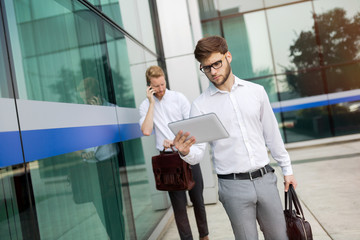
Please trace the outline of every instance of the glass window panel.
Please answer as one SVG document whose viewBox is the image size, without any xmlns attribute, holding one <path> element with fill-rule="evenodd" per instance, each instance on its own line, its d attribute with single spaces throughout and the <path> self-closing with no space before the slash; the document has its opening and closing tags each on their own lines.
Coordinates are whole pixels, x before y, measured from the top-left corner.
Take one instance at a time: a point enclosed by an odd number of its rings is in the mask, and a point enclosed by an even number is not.
<svg viewBox="0 0 360 240">
<path fill-rule="evenodd" d="M 9 61 L 7 53 L 5 46 L 5 39 L 2 37 L 5 35 L 1 35 L 0 38 L 0 97 L 4 98 L 8 98 L 13 95 L 12 94 L 12 90 L 10 81 L 10 77 L 8 65 L 8 61 Z M 0 26 L 3 26 L 1 17 L 0 20 Z M 1 27 L 0 31 L 3 31 Z"/>
<path fill-rule="evenodd" d="M 224 16 L 232 14 L 245 12 L 263 8 L 263 0 L 254 0 L 250 1 L 244 0 L 217 0 L 217 10 L 220 12 L 221 16 Z"/>
<path fill-rule="evenodd" d="M 263 0 L 254 0 L 250 1 L 242 0 L 215 0 L 217 1 L 211 0 L 198 0 L 200 12 L 200 15 L 202 20 L 212 18 L 219 16 L 225 16 L 238 13 L 242 13 L 246 12 L 264 8 L 263 7 Z"/>
<path fill-rule="evenodd" d="M 153 178 L 152 168 L 148 169 L 145 164 L 143 151 L 140 139 L 136 139 L 123 142 L 126 165 L 130 167 L 128 174 L 129 187 L 132 201 L 132 206 L 136 229 L 137 239 L 148 239 L 154 229 L 165 213 L 167 209 L 161 210 L 156 210 L 154 206 L 158 203 L 154 203 L 154 198 L 151 196 L 149 178 Z M 151 160 L 151 156 L 147 155 L 147 159 Z"/>
<path fill-rule="evenodd" d="M 109 62 L 111 66 L 112 79 L 115 93 L 116 102 L 118 106 L 125 107 L 135 107 L 135 102 L 132 81 L 133 83 L 132 77 L 130 72 L 131 68 L 129 60 L 128 49 L 125 37 L 117 32 L 112 30 L 111 28 L 106 27 L 106 33 L 107 43 Z"/>
<path fill-rule="evenodd" d="M 326 65 L 359 60 L 360 54 L 360 1 L 356 0 L 348 0 L 344 1 L 334 0 L 322 0 L 318 1 L 314 1 L 317 23 L 319 30 L 319 37 L 322 45 L 324 60 L 324 64 Z"/>
<path fill-rule="evenodd" d="M 334 66 L 330 68 L 326 69 L 326 75 L 329 92 L 330 93 L 343 91 L 355 89 L 360 89 L 360 63 L 348 65 L 340 66 Z"/>
<path fill-rule="evenodd" d="M 33 21 L 35 19 L 46 19 L 49 17 L 53 17 L 57 15 L 63 15 L 70 12 L 69 11 L 69 10 L 63 8 L 57 1 L 38 0 L 36 1 L 24 1 L 23 0 L 21 4 L 15 4 L 14 6 L 17 13 L 16 16 L 18 24 L 19 23 L 24 23 L 29 21 Z"/>
<path fill-rule="evenodd" d="M 295 69 L 311 68 L 319 66 L 318 53 L 318 46 L 317 46 L 313 28 L 314 22 L 312 16 L 312 9 L 311 2 L 306 2 L 297 4 L 267 10 L 270 34 L 275 64 L 276 73 L 280 73 Z"/>
<path fill-rule="evenodd" d="M 101 11 L 103 12 L 121 27 L 123 28 L 124 27 L 120 10 L 119 1 L 117 0 L 101 0 Z"/>
<path fill-rule="evenodd" d="M 322 78 L 322 71 L 309 71 L 307 72 L 289 72 L 284 75 L 277 75 L 278 80 L 279 92 L 281 101 L 297 98 L 312 96 L 325 94 L 324 86 Z"/>
<path fill-rule="evenodd" d="M 222 27 L 219 21 L 212 21 L 208 22 L 202 23 L 202 27 L 203 35 L 206 36 L 218 35 L 221 36 L 222 34 Z"/>
<path fill-rule="evenodd" d="M 20 192 L 27 193 L 26 182 L 18 181 L 25 176 L 24 169 L 22 164 L 15 164 L 14 160 L 18 163 L 22 163 L 23 159 L 21 149 L 20 136 L 17 130 L 17 119 L 15 109 L 15 101 L 12 99 L 2 99 L 13 97 L 13 92 L 10 75 L 9 62 L 5 41 L 5 32 L 3 28 L 2 16 L 0 11 L 0 35 L 0 110 L 1 114 L 0 123 L 0 205 L 0 235 L 2 240 L 21 239 L 27 236 L 22 227 L 21 222 L 26 218 L 30 219 L 29 212 L 29 205 L 18 205 L 23 201 L 28 201 L 27 195 L 20 196 Z M 22 212 L 21 217 L 19 212 Z"/>
<path fill-rule="evenodd" d="M 149 1 L 143 1 L 140 3 L 136 1 L 116 0 L 92 0 L 91 3 L 97 7 L 106 15 L 122 28 L 126 30 L 130 34 L 155 53 L 156 51 L 155 39 L 152 22 L 152 17 L 149 4 Z"/>
<path fill-rule="evenodd" d="M 109 95 L 106 89 L 109 84 L 109 80 L 107 59 L 103 57 L 106 51 L 104 44 L 103 24 L 99 18 L 89 11 L 80 5 L 74 5 L 64 2 L 64 6 L 57 4 L 53 6 L 59 9 L 53 16 L 47 13 L 45 18 L 40 14 L 32 14 L 30 19 L 25 22 L 19 23 L 14 23 L 10 22 L 11 27 L 17 29 L 20 42 L 22 57 L 22 65 L 18 64 L 14 67 L 19 68 L 23 67 L 25 78 L 25 83 L 26 89 L 18 92 L 26 92 L 19 98 L 37 100 L 76 103 L 89 103 L 82 100 L 78 95 L 77 87 L 81 80 L 90 77 L 95 78 L 98 82 L 98 97 L 112 103 L 114 99 L 109 99 Z M 20 10 L 26 7 L 25 3 L 21 1 L 14 2 L 15 15 L 21 14 Z M 75 14 L 70 12 L 65 8 L 75 9 Z M 36 8 L 36 4 L 31 7 Z M 12 52 L 17 52 L 14 48 Z"/>
<path fill-rule="evenodd" d="M 61 5 L 53 5 L 59 9 L 52 14 L 34 14 L 30 9 L 26 20 L 8 20 L 14 38 L 19 37 L 19 45 L 13 44 L 12 52 L 15 56 L 17 48 L 22 51 L 17 56 L 21 61 L 16 67 L 24 72 L 22 91 L 27 94 L 20 94 L 21 99 L 74 103 L 96 104 L 108 105 L 113 102 L 123 107 L 135 107 L 131 73 L 132 66 L 129 60 L 128 40 L 123 35 L 76 1 L 61 1 Z M 65 154 L 32 162 L 30 166 L 41 238 L 58 240 L 59 236 L 70 239 L 135 239 L 137 234 L 147 237 L 166 212 L 164 211 L 155 211 L 150 203 L 143 200 L 153 187 L 149 185 L 148 177 L 145 173 L 151 169 L 146 165 L 140 138 L 128 142 L 120 155 L 99 163 L 90 161 L 84 162 L 78 152 Z M 31 6 L 23 1 L 9 2 L 14 5 L 15 17 L 22 13 L 22 9 Z M 41 1 L 32 3 L 31 8 L 35 8 Z M 134 185 L 128 186 L 128 171 L 129 177 Z M 131 44 L 140 50 L 144 51 L 139 45 Z M 134 215 L 132 206 L 136 206 L 136 216 Z M 120 158 L 122 163 L 126 162 L 127 166 L 119 164 Z M 141 64 L 147 63 L 143 57 Z M 79 175 L 84 170 L 86 175 Z M 135 175 L 131 170 L 136 168 Z M 136 80 L 144 82 L 144 78 Z M 136 173 L 137 169 L 142 179 Z M 77 177 L 73 172 L 79 172 Z"/>
<path fill-rule="evenodd" d="M 24 239 L 21 224 L 20 212 L 18 204 L 16 191 L 20 192 L 22 190 L 26 193 L 25 184 L 22 186 L 19 184 L 24 182 L 18 181 L 24 176 L 24 169 L 19 166 L 15 166 L 4 168 L 0 168 L 0 186 L 1 184 L 0 193 L 0 235 L 2 240 L 20 239 Z M 29 209 L 22 205 L 22 216 L 28 215 Z M 28 199 L 24 196 L 20 197 L 25 197 L 24 201 Z"/>
<path fill-rule="evenodd" d="M 123 205 L 130 205 L 124 201 L 129 201 L 122 193 L 122 187 L 120 179 L 120 175 L 126 173 L 120 173 L 119 159 L 121 158 L 119 148 L 117 144 L 110 144 L 90 148 L 79 151 L 52 157 L 36 161 L 30 163 L 30 169 L 41 239 L 57 239 L 61 238 L 68 239 L 125 239 L 129 234 L 129 228 L 127 220 L 127 215 L 132 213 Z"/>
<path fill-rule="evenodd" d="M 336 136 L 359 133 L 360 131 L 360 101 L 351 101 L 333 105 L 330 106 L 334 125 L 334 129 L 335 135 Z"/>
<path fill-rule="evenodd" d="M 231 65 L 234 74 L 241 78 L 248 78 L 269 75 L 273 73 L 271 55 L 267 31 L 264 12 L 256 12 L 247 14 L 232 18 L 222 20 L 223 26 L 224 36 L 227 41 L 229 48 L 233 58 Z"/>
<path fill-rule="evenodd" d="M 264 1 L 265 3 L 265 7 L 271 7 L 284 4 L 288 4 L 294 2 L 298 2 L 298 0 L 266 0 Z"/>
<path fill-rule="evenodd" d="M 251 77 L 252 73 L 252 69 L 251 54 L 249 46 L 250 45 L 248 36 L 246 23 L 243 15 L 228 19 L 224 19 L 223 22 L 224 36 L 227 41 L 229 47 L 229 51 L 232 53 L 232 59 L 231 65 L 233 73 L 240 78 L 244 78 Z"/>
<path fill-rule="evenodd" d="M 200 15 L 201 20 L 218 17 L 218 14 L 216 6 L 214 0 L 198 0 Z"/>
<path fill-rule="evenodd" d="M 288 143 L 316 139 L 330 137 L 331 135 L 329 120 L 329 113 L 326 105 L 322 107 L 310 108 L 302 109 L 295 111 L 282 112 L 284 121 L 283 124 L 286 137 Z"/>
</svg>

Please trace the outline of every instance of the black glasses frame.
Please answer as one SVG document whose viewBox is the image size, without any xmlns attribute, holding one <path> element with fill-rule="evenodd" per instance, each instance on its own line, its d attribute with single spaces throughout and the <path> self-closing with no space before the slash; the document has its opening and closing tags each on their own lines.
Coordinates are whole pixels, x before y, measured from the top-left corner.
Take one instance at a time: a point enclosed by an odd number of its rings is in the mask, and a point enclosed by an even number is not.
<svg viewBox="0 0 360 240">
<path fill-rule="evenodd" d="M 207 73 L 211 72 L 211 68 L 216 69 L 218 69 L 222 67 L 222 62 L 224 58 L 225 57 L 227 56 L 225 54 L 221 59 L 221 60 L 215 62 L 210 65 L 204 66 L 201 67 L 200 65 L 200 71 L 204 72 L 202 73 Z M 218 66 L 214 66 L 218 64 L 219 64 Z"/>
</svg>

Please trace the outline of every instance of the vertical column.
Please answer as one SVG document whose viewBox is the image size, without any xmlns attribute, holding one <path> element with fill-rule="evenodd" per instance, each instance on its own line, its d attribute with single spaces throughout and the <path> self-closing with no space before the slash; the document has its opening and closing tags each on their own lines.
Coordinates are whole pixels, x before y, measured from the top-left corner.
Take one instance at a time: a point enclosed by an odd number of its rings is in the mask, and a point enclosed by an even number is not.
<svg viewBox="0 0 360 240">
<path fill-rule="evenodd" d="M 192 8 L 196 5 L 196 1 L 179 0 L 175 1 L 159 0 L 157 2 L 162 39 L 169 81 L 170 89 L 181 92 L 192 102 L 196 97 L 200 95 L 200 86 L 198 64 L 195 59 L 193 53 L 195 44 L 202 34 L 197 10 Z M 204 180 L 204 195 L 205 203 L 215 203 L 217 200 L 217 193 L 215 187 L 215 177 L 212 168 L 209 151 L 201 163 L 201 167 Z M 191 13 L 188 9 L 192 9 Z"/>
</svg>

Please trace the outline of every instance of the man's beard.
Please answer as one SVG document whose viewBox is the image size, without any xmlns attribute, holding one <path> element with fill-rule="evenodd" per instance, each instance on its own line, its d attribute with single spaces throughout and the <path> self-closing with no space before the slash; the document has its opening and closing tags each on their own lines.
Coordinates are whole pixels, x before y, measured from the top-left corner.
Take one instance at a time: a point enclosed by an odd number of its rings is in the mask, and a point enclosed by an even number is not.
<svg viewBox="0 0 360 240">
<path fill-rule="evenodd" d="M 226 58 L 227 64 L 227 70 L 225 74 L 224 79 L 219 83 L 214 82 L 216 81 L 213 81 L 209 80 L 217 87 L 218 87 L 224 84 L 229 78 L 231 71 L 231 67 L 227 59 Z"/>
</svg>

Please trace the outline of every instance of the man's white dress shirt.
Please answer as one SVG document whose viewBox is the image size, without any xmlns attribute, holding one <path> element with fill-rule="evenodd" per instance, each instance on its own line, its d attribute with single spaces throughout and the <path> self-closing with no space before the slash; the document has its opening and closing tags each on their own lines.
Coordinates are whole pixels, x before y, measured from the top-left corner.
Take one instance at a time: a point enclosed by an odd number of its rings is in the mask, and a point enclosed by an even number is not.
<svg viewBox="0 0 360 240">
<path fill-rule="evenodd" d="M 207 90 L 203 93 L 193 102 L 190 113 L 190 117 L 196 116 L 212 112 L 216 113 L 219 118 L 230 135 L 229 138 L 214 141 L 210 142 L 215 169 L 217 174 L 225 174 L 247 172 L 261 168 L 270 162 L 268 155 L 267 148 L 268 147 L 273 157 L 278 163 L 281 168 L 284 175 L 292 175 L 292 169 L 290 159 L 285 147 L 278 127 L 278 123 L 272 109 L 267 95 L 263 87 L 260 85 L 239 79 L 235 76 L 234 84 L 230 92 L 220 90 L 211 84 Z M 204 153 L 205 144 L 196 144 L 191 147 L 189 154 L 182 158 L 190 164 L 196 164 L 201 160 Z"/>
<path fill-rule="evenodd" d="M 154 114 L 153 120 L 156 139 L 156 148 L 160 151 L 164 150 L 163 143 L 165 139 L 174 140 L 175 136 L 168 127 L 168 123 L 189 118 L 190 107 L 190 103 L 187 99 L 182 93 L 166 89 L 165 93 L 160 101 L 154 96 L 155 101 Z M 139 108 L 140 116 L 140 126 L 142 126 L 149 108 L 149 100 L 145 99 L 141 104 Z"/>
</svg>

